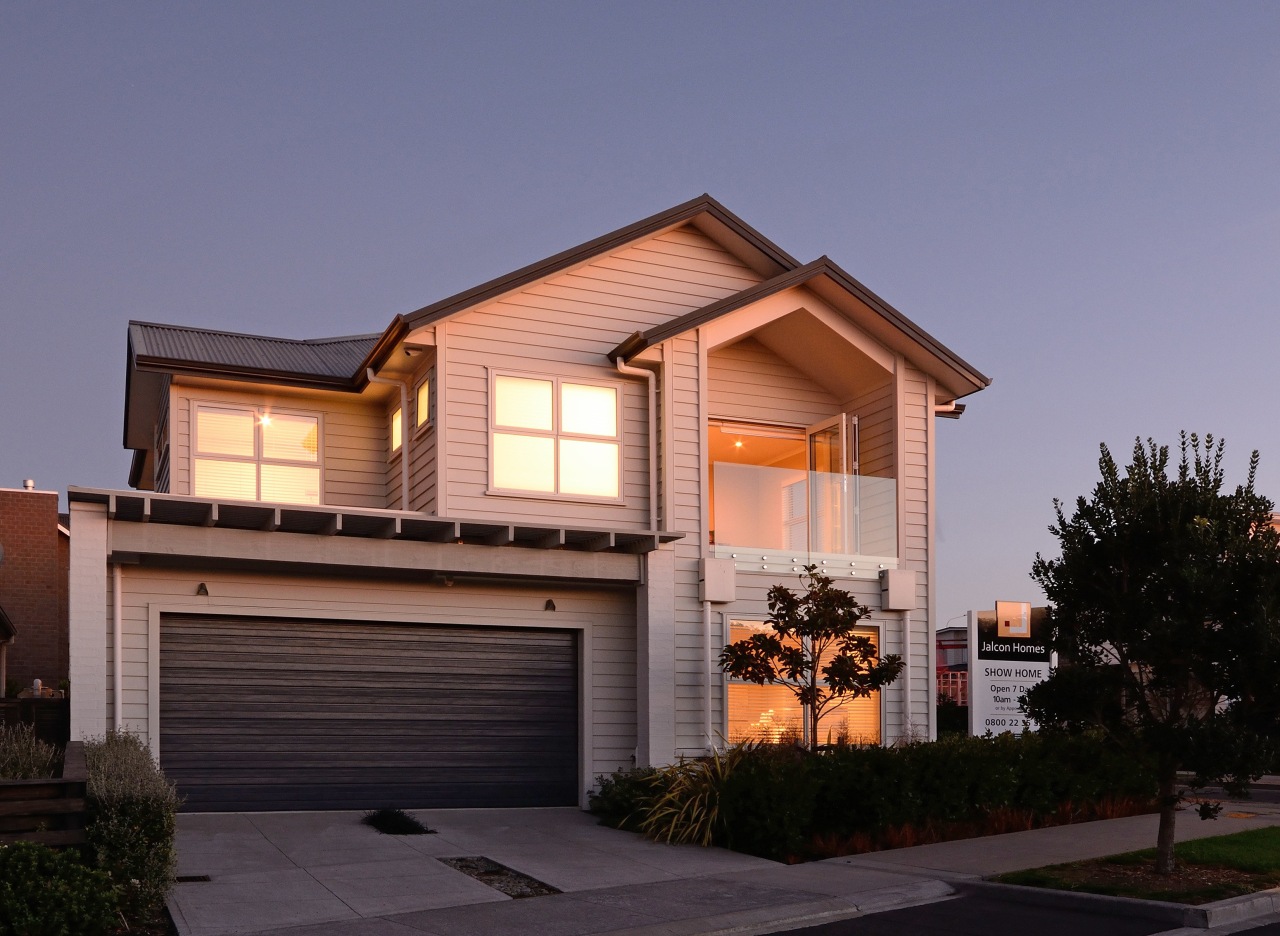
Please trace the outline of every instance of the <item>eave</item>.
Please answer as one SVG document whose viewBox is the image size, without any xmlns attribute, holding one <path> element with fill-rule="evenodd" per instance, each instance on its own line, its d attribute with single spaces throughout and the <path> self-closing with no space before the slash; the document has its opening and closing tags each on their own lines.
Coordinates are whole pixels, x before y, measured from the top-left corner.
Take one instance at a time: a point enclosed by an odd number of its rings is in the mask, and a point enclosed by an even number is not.
<svg viewBox="0 0 1280 936">
<path fill-rule="evenodd" d="M 874 314 L 874 321 L 868 324 L 878 327 L 879 335 L 889 346 L 898 345 L 904 350 L 919 349 L 916 354 L 905 354 L 909 358 L 927 357 L 941 366 L 952 379 L 954 394 L 957 398 L 990 386 L 991 380 L 855 279 L 824 255 L 808 263 L 643 332 L 634 333 L 607 354 L 611 361 L 629 361 L 645 351 L 671 338 L 688 332 L 783 291 L 802 286 L 827 295 L 822 297 L 835 302 L 842 297 L 855 299 Z"/>
</svg>

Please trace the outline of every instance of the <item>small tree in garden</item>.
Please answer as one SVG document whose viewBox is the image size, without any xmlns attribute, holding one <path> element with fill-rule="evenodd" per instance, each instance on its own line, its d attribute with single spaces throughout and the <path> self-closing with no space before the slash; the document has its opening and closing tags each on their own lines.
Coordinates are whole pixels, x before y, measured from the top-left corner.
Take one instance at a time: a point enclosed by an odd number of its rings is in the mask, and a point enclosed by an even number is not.
<svg viewBox="0 0 1280 936">
<path fill-rule="evenodd" d="M 1089 498 L 1079 497 L 1072 517 L 1055 501 L 1056 524 L 1049 528 L 1062 548 L 1060 559 L 1037 557 L 1031 574 L 1048 596 L 1052 646 L 1060 655 L 1060 666 L 1024 697 L 1024 708 L 1045 730 L 1099 728 L 1156 770 L 1160 811 L 1156 871 L 1172 873 L 1178 769 L 1193 770 L 1198 785 L 1220 782 L 1242 787 L 1266 768 L 1265 734 L 1275 729 L 1275 667 L 1280 660 L 1280 536 L 1271 524 L 1273 503 L 1253 490 L 1258 457 L 1254 451 L 1245 485 L 1224 492 L 1223 442 L 1183 433 L 1177 473 L 1168 473 L 1169 448 L 1136 441 L 1132 461 L 1123 474 L 1104 445 L 1099 463 L 1102 478 Z M 1207 819 L 1215 810 L 1207 803 L 1200 814 Z"/>
<path fill-rule="evenodd" d="M 718 659 L 721 667 L 729 676 L 761 685 L 778 683 L 790 690 L 804 708 L 807 717 L 809 746 L 817 744 L 819 719 L 828 711 L 850 700 L 865 697 L 896 680 L 903 667 L 902 659 L 894 654 L 880 658 L 870 637 L 855 633 L 856 625 L 869 611 L 850 594 L 832 585 L 831 579 L 809 564 L 800 577 L 806 588 L 798 594 L 779 584 L 768 592 L 769 632 L 760 632 L 725 646 Z"/>
</svg>

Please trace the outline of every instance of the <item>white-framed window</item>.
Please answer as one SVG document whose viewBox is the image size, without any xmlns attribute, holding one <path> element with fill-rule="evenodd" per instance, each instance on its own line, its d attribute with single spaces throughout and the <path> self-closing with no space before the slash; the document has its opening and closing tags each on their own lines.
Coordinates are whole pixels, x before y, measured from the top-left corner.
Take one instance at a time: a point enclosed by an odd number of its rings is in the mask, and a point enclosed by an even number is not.
<svg viewBox="0 0 1280 936">
<path fill-rule="evenodd" d="M 194 403 L 193 407 L 192 490 L 195 496 L 280 503 L 320 504 L 321 500 L 321 421 L 318 415 L 260 407 L 238 406 L 230 404 Z"/>
<path fill-rule="evenodd" d="M 732 743 L 753 740 L 775 743 L 802 740 L 807 723 L 806 712 L 788 688 L 777 684 L 761 685 L 729 678 L 727 686 L 726 738 Z M 882 711 L 880 691 L 866 698 L 850 700 L 825 711 L 818 725 L 818 744 L 841 740 L 856 743 L 878 744 L 881 740 Z M 756 632 L 770 630 L 764 622 L 732 619 L 729 623 L 729 643 L 741 640 Z M 879 626 L 857 627 L 856 633 L 871 638 L 877 648 L 882 644 Z"/>
<path fill-rule="evenodd" d="M 404 420 L 402 408 L 398 406 L 390 413 L 390 430 L 389 434 L 390 448 L 390 454 L 394 455 L 402 450 L 403 445 L 404 429 Z"/>
<path fill-rule="evenodd" d="M 490 373 L 490 489 L 495 492 L 519 492 L 545 496 L 621 501 L 621 384 L 513 373 Z"/>
<path fill-rule="evenodd" d="M 434 369 L 430 369 L 424 376 L 422 380 L 416 387 L 414 396 L 415 424 L 415 431 L 421 431 L 433 423 L 434 419 L 434 392 L 433 388 L 434 376 Z"/>
</svg>

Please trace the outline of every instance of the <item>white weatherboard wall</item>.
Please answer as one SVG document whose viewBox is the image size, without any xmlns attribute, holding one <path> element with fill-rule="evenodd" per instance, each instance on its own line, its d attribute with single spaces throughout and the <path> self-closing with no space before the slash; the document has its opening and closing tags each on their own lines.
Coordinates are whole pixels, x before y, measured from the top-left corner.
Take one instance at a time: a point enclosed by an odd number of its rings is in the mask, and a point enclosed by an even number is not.
<svg viewBox="0 0 1280 936">
<path fill-rule="evenodd" d="M 448 515 L 514 522 L 576 524 L 641 529 L 648 527 L 648 420 L 645 382 L 620 375 L 607 361 L 606 354 L 633 333 L 662 323 L 757 283 L 761 277 L 708 238 L 690 228 L 679 228 L 644 240 L 578 266 L 450 319 L 447 328 L 448 351 L 443 365 L 447 448 L 445 453 Z M 623 503 L 615 504 L 488 494 L 489 377 L 491 369 L 617 383 L 623 393 Z"/>
<path fill-rule="evenodd" d="M 203 381 L 196 386 L 175 382 L 171 388 L 170 419 L 173 430 L 170 473 L 172 493 L 191 495 L 192 403 L 219 403 L 242 406 L 272 406 L 321 416 L 322 428 L 321 467 L 323 474 L 323 502 L 329 505 L 381 508 L 388 507 L 388 425 L 383 406 L 352 395 L 313 392 L 305 393 L 262 385 L 260 390 L 231 389 L 229 385 Z M 394 478 L 397 497 L 399 492 L 398 470 Z"/>
<path fill-rule="evenodd" d="M 636 673 L 636 593 L 634 587 L 584 588 L 556 584 L 502 585 L 460 581 L 453 585 L 330 576 L 306 576 L 236 571 L 187 570 L 134 565 L 125 568 L 122 607 L 124 728 L 142 734 L 158 751 L 160 727 L 157 700 L 159 684 L 158 636 L 161 617 L 167 613 L 294 617 L 307 620 L 342 620 L 514 627 L 530 626 L 579 631 L 581 645 L 582 790 L 589 789 L 595 776 L 631 767 L 637 744 Z M 109 522 L 101 505 L 76 504 L 72 508 L 79 527 L 73 544 L 72 638 L 73 736 L 100 733 L 111 719 L 110 577 L 106 573 Z M 546 611 L 546 599 L 553 599 L 556 611 Z M 202 582 L 210 595 L 196 595 Z"/>
</svg>

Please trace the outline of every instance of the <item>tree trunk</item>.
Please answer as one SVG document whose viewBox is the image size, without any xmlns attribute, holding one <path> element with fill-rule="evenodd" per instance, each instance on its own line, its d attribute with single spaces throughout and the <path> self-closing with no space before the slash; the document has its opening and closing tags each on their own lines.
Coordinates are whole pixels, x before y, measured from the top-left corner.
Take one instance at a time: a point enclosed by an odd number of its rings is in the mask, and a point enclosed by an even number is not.
<svg viewBox="0 0 1280 936">
<path fill-rule="evenodd" d="M 1174 856 L 1176 809 L 1178 798 L 1175 792 L 1176 782 L 1176 767 L 1170 766 L 1160 770 L 1159 789 L 1159 801 L 1160 817 L 1156 853 L 1155 872 L 1162 875 L 1172 874 L 1174 870 Z"/>
</svg>

